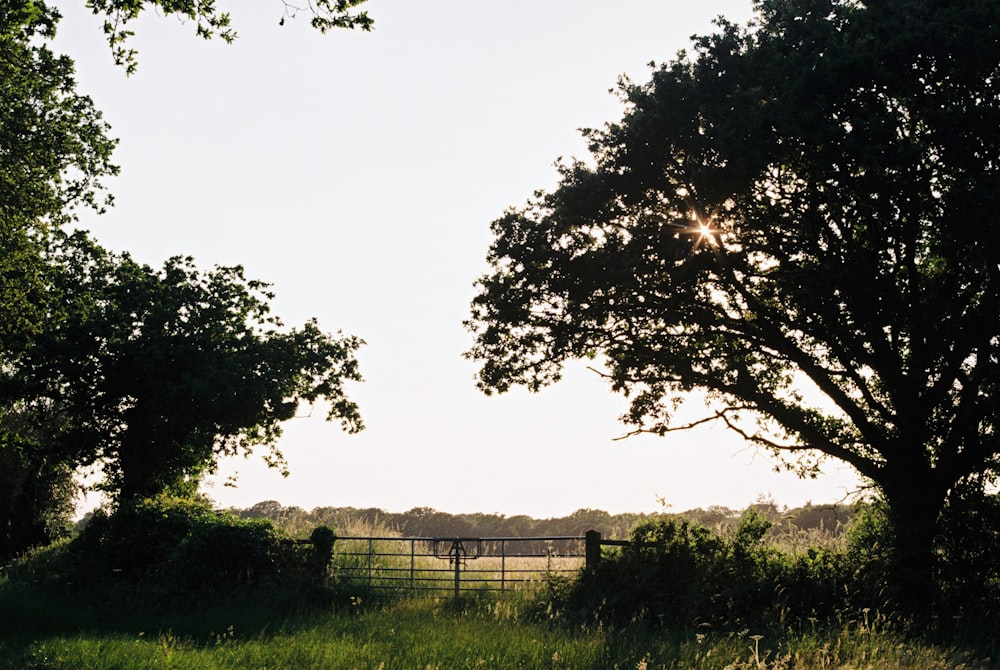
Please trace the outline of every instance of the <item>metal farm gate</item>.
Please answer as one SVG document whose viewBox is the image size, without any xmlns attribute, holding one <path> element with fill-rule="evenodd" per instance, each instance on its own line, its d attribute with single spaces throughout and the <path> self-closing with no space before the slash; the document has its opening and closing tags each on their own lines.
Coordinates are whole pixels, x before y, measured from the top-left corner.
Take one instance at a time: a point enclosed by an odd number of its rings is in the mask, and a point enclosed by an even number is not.
<svg viewBox="0 0 1000 670">
<path fill-rule="evenodd" d="M 588 536 L 448 538 L 350 536 L 337 536 L 334 546 L 331 567 L 334 577 L 345 585 L 355 585 L 369 593 L 380 595 L 451 596 L 457 598 L 464 593 L 502 593 L 517 589 L 551 576 L 578 574 L 586 565 Z"/>
</svg>

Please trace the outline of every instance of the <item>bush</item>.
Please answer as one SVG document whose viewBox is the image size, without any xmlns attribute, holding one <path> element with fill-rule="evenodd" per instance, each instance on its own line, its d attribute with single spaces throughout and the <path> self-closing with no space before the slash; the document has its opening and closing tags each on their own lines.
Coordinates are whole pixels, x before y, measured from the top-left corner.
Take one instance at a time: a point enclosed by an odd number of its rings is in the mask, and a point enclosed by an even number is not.
<svg viewBox="0 0 1000 670">
<path fill-rule="evenodd" d="M 309 558 L 310 565 L 320 579 L 321 583 L 326 584 L 330 575 L 329 570 L 333 555 L 336 536 L 332 529 L 326 526 L 318 526 L 311 533 L 309 538 L 312 548 Z"/>
<path fill-rule="evenodd" d="M 850 573 L 852 598 L 855 603 L 885 611 L 891 608 L 891 599 L 887 589 L 891 582 L 890 573 L 893 562 L 894 534 L 888 513 L 888 507 L 884 501 L 877 499 L 856 504 L 856 516 L 845 532 L 846 544 L 846 560 Z"/>
<path fill-rule="evenodd" d="M 206 501 L 162 496 L 120 506 L 112 515 L 101 509 L 95 512 L 72 544 L 72 550 L 77 556 L 80 568 L 89 578 L 103 579 L 111 576 L 149 579 L 164 567 L 166 560 L 197 524 L 211 523 L 217 516 Z"/>
<path fill-rule="evenodd" d="M 246 521 L 220 516 L 214 519 L 192 525 L 188 533 L 177 545 L 167 558 L 168 574 L 174 592 L 187 598 L 224 597 L 245 594 L 255 589 L 279 581 L 282 573 L 295 570 L 290 548 L 283 547 L 273 526 L 267 521 Z"/>
<path fill-rule="evenodd" d="M 547 609 L 615 622 L 644 620 L 673 625 L 736 629 L 771 625 L 796 626 L 807 630 L 819 622 L 833 623 L 854 620 L 871 610 L 897 622 L 929 631 L 944 631 L 972 613 L 979 620 L 995 621 L 1000 609 L 1000 497 L 972 487 L 954 490 L 942 515 L 935 544 L 937 560 L 934 583 L 927 585 L 937 606 L 923 621 L 915 618 L 898 619 L 888 587 L 893 566 L 893 532 L 885 504 L 878 500 L 857 504 L 853 519 L 846 529 L 843 549 L 815 546 L 791 551 L 766 541 L 771 522 L 752 510 L 745 513 L 733 531 L 720 534 L 683 518 L 658 519 L 641 524 L 631 531 L 628 545 L 603 559 L 598 568 L 584 574 L 570 589 L 549 590 Z"/>
<path fill-rule="evenodd" d="M 956 616 L 974 611 L 977 616 L 994 617 L 1000 610 L 1000 494 L 986 495 L 980 487 L 970 486 L 956 489 L 951 495 L 943 512 L 937 544 L 939 559 L 937 580 L 943 602 L 959 604 L 948 614 Z"/>
<path fill-rule="evenodd" d="M 630 533 L 630 542 L 617 555 L 605 558 L 597 569 L 584 575 L 565 600 L 556 604 L 559 608 L 582 614 L 597 612 L 597 616 L 615 621 L 643 619 L 670 625 L 725 627 L 745 627 L 769 621 L 828 616 L 844 605 L 843 596 L 848 567 L 843 557 L 824 550 L 812 550 L 795 557 L 781 553 L 763 541 L 772 523 L 754 511 L 746 512 L 733 532 L 723 537 L 696 523 L 676 518 L 649 521 L 638 526 Z"/>
<path fill-rule="evenodd" d="M 118 593 L 154 606 L 173 607 L 209 606 L 220 599 L 258 594 L 268 589 L 293 589 L 311 597 L 324 582 L 316 578 L 316 551 L 291 544 L 267 519 L 241 519 L 228 513 L 215 511 L 204 501 L 162 496 L 122 507 L 111 514 L 101 512 L 94 515 L 68 549 L 74 561 L 74 580 L 104 600 Z"/>
<path fill-rule="evenodd" d="M 79 489 L 72 469 L 65 465 L 48 463 L 33 447 L 18 442 L 18 438 L 4 433 L 3 420 L 9 420 L 8 416 L 0 416 L 0 560 L 9 560 L 33 548 L 42 546 L 68 536 L 72 525 L 71 520 L 74 509 L 74 499 Z"/>
</svg>

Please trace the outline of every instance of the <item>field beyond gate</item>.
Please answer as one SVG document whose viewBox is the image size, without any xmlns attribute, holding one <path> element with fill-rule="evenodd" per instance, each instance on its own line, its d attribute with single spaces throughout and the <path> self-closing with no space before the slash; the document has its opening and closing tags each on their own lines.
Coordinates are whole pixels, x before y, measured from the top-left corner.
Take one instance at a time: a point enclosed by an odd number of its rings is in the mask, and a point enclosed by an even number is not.
<svg viewBox="0 0 1000 670">
<path fill-rule="evenodd" d="M 373 594 L 390 596 L 399 595 L 436 597 L 449 596 L 458 597 L 464 593 L 502 593 L 518 589 L 549 576 L 577 574 L 586 564 L 586 536 L 448 538 L 406 537 L 346 536 L 336 538 L 331 565 L 336 578 L 347 586 L 355 586 Z"/>
</svg>

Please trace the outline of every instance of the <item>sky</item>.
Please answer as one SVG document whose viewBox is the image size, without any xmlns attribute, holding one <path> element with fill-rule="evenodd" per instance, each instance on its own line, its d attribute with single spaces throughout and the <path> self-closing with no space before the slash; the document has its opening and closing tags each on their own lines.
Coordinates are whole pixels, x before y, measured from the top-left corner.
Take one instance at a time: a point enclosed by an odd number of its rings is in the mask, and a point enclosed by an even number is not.
<svg viewBox="0 0 1000 670">
<path fill-rule="evenodd" d="M 366 382 L 349 386 L 368 428 L 348 436 L 317 407 L 288 422 L 280 444 L 292 473 L 287 479 L 255 457 L 224 460 L 204 491 L 221 506 L 247 507 L 266 499 L 301 507 L 376 507 L 397 513 L 421 506 L 453 513 L 525 514 L 546 519 L 589 507 L 614 513 L 676 511 L 713 505 L 742 508 L 765 496 L 790 507 L 839 501 L 860 486 L 850 466 L 829 460 L 816 480 L 774 471 L 775 461 L 719 427 L 620 440 L 625 401 L 582 364 L 569 365 L 563 381 L 534 395 L 521 389 L 489 398 L 475 388 L 475 364 L 461 357 L 473 341 L 463 327 L 491 239 L 488 225 L 509 207 L 523 205 L 536 189 L 555 186 L 557 158 L 587 157 L 579 129 L 616 121 L 624 109 L 612 91 L 621 75 L 645 82 L 651 62 L 669 61 L 696 34 L 710 33 L 716 15 L 742 23 L 751 17 L 750 0 L 506 0 L 370 0 L 365 6 L 375 21 L 375 31 L 317 33 L 302 16 L 279 27 L 281 0 L 228 4 L 239 38 L 234 44 L 196 39 L 193 25 L 150 13 L 134 25 L 140 69 L 131 78 L 114 65 L 96 18 L 87 13 L 82 0 L 58 0 L 63 16 L 56 47 L 77 62 L 79 89 L 93 98 L 121 142 L 115 156 L 123 174 L 106 182 L 117 204 L 103 217 L 84 213 L 79 222 L 105 246 L 157 267 L 171 255 L 192 255 L 200 267 L 243 265 L 248 276 L 273 283 L 275 312 L 291 327 L 315 316 L 325 330 L 357 335 L 367 343 L 358 356 Z M 699 416 L 695 398 L 680 419 Z M 236 489 L 223 483 L 237 474 Z"/>
</svg>

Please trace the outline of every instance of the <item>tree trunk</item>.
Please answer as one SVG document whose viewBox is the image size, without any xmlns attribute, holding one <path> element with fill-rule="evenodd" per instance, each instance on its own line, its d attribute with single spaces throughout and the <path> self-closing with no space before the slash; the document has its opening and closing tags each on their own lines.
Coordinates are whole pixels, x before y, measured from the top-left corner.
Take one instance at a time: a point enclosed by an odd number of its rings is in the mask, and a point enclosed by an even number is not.
<svg viewBox="0 0 1000 670">
<path fill-rule="evenodd" d="M 927 472 L 925 477 L 915 476 L 910 472 L 903 476 L 885 481 L 882 486 L 889 508 L 889 512 L 894 534 L 894 550 L 889 583 L 890 594 L 905 613 L 915 615 L 927 614 L 936 601 L 935 566 L 934 542 L 937 534 L 939 518 L 944 506 L 947 490 L 941 488 L 931 472 Z"/>
<path fill-rule="evenodd" d="M 144 451 L 133 439 L 121 444 L 117 455 L 118 459 L 118 489 L 116 497 L 118 503 L 134 501 L 154 495 L 159 492 L 151 485 L 152 475 L 151 460 L 153 460 L 155 446 L 150 443 Z"/>
</svg>

